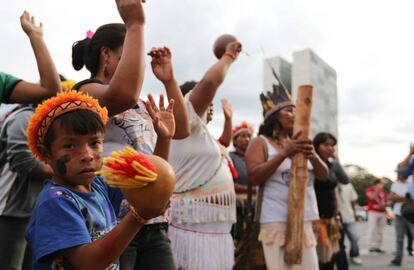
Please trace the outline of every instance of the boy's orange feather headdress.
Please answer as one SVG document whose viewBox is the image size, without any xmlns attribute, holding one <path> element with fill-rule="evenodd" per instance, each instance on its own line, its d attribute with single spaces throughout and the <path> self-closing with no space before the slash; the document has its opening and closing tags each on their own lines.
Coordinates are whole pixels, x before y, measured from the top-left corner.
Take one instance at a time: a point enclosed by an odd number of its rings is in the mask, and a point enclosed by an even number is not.
<svg viewBox="0 0 414 270">
<path fill-rule="evenodd" d="M 27 131 L 28 144 L 30 149 L 35 157 L 42 159 L 42 154 L 38 151 L 37 146 L 43 144 L 45 136 L 53 121 L 59 116 L 67 112 L 80 109 L 84 109 L 92 111 L 99 115 L 100 118 L 104 125 L 105 125 L 108 119 L 108 113 L 106 107 L 101 107 L 98 101 L 85 93 L 74 91 L 66 91 L 57 94 L 56 96 L 46 100 L 36 108 L 35 113 L 30 119 Z"/>
</svg>

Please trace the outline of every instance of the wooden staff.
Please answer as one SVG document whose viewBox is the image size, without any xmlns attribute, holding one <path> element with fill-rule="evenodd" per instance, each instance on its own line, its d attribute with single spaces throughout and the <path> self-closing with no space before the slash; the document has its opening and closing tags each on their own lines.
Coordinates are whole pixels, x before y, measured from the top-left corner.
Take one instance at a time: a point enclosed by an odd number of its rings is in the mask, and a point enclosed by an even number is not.
<svg viewBox="0 0 414 270">
<path fill-rule="evenodd" d="M 298 153 L 293 158 L 290 173 L 291 180 L 290 181 L 288 207 L 288 215 L 286 235 L 286 241 L 284 259 L 286 264 L 301 264 L 302 260 L 302 253 L 304 234 L 304 206 L 306 195 L 306 189 L 308 177 L 308 170 L 307 165 L 308 161 L 304 154 Z M 298 93 L 296 103 L 296 111 L 293 131 L 293 135 L 302 130 L 302 132 L 299 139 L 303 139 L 308 138 L 309 134 L 312 102 L 312 86 L 308 85 L 303 85 L 298 87 Z"/>
</svg>

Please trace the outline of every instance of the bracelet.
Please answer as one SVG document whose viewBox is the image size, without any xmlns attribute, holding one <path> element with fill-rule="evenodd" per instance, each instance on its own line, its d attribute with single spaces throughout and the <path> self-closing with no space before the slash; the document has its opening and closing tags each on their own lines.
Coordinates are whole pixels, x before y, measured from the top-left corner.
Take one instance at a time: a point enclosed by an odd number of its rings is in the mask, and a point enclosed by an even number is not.
<svg viewBox="0 0 414 270">
<path fill-rule="evenodd" d="M 142 224 L 146 224 L 148 221 L 148 220 L 143 218 L 138 214 L 136 210 L 133 206 L 129 205 L 129 208 L 132 215 L 138 222 L 138 223 Z"/>
<path fill-rule="evenodd" d="M 236 59 L 236 55 L 234 53 L 230 52 L 226 52 L 222 55 L 224 56 L 228 56 L 229 57 L 234 61 Z"/>
</svg>

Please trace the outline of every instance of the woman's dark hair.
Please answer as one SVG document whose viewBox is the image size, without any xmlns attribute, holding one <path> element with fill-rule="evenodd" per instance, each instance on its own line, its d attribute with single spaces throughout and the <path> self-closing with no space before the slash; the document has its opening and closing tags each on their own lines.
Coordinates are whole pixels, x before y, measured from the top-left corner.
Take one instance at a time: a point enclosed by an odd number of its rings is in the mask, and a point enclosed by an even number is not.
<svg viewBox="0 0 414 270">
<path fill-rule="evenodd" d="M 122 45 L 123 45 L 126 33 L 126 28 L 124 24 L 118 23 L 111 24 L 106 24 L 99 27 L 94 34 L 92 38 L 86 38 L 82 40 L 76 41 L 72 46 L 72 65 L 75 70 L 80 70 L 85 66 L 91 73 L 91 78 L 95 77 L 97 73 L 99 68 L 99 64 L 101 49 L 102 47 L 106 47 L 111 50 L 115 50 Z"/>
<path fill-rule="evenodd" d="M 183 96 L 184 96 L 194 88 L 197 83 L 196 81 L 188 81 L 184 83 L 185 84 L 180 85 L 180 88 Z"/>
<path fill-rule="evenodd" d="M 89 110 L 83 109 L 70 111 L 61 115 L 55 119 L 49 128 L 45 136 L 44 143 L 45 147 L 49 152 L 51 149 L 51 144 L 54 138 L 54 131 L 53 127 L 58 124 L 60 124 L 60 127 L 64 127 L 71 128 L 75 134 L 80 135 L 94 134 L 100 132 L 105 133 L 105 127 L 100 118 L 97 114 Z"/>
<path fill-rule="evenodd" d="M 258 134 L 266 136 L 275 139 L 279 139 L 279 133 L 281 126 L 281 125 L 278 119 L 279 114 L 280 113 L 276 112 L 268 116 L 261 125 L 260 125 Z"/>
<path fill-rule="evenodd" d="M 313 140 L 313 144 L 316 152 L 319 154 L 319 150 L 318 150 L 320 145 L 324 143 L 329 139 L 333 140 L 334 142 L 334 147 L 337 143 L 337 138 L 336 140 L 335 136 L 330 133 L 325 132 L 321 132 L 316 135 Z"/>
</svg>

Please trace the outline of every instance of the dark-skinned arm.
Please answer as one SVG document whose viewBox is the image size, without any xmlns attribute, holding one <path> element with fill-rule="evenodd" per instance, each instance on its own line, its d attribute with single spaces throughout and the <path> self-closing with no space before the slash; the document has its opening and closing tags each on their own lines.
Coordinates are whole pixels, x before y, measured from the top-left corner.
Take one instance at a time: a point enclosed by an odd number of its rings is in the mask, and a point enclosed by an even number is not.
<svg viewBox="0 0 414 270">
<path fill-rule="evenodd" d="M 230 144 L 232 140 L 233 133 L 232 126 L 232 109 L 230 104 L 226 99 L 222 99 L 221 103 L 222 103 L 223 112 L 224 116 L 224 124 L 222 133 L 219 139 L 220 143 L 227 148 Z"/>
<path fill-rule="evenodd" d="M 400 196 L 393 192 L 391 192 L 389 199 L 390 201 L 395 202 L 405 202 L 410 201 L 405 197 L 407 196 Z"/>
<path fill-rule="evenodd" d="M 228 70 L 231 65 L 241 51 L 241 45 L 238 41 L 234 41 L 227 45 L 226 49 L 226 53 L 221 57 L 219 61 L 210 68 L 199 82 L 194 88 L 191 93 L 189 98 L 198 116 L 201 117 L 205 114 L 208 108 L 212 102 L 218 88 L 223 82 L 226 76 Z M 234 57 L 229 56 L 233 55 Z"/>
<path fill-rule="evenodd" d="M 258 185 L 264 183 L 276 170 L 284 160 L 286 157 L 283 153 L 279 153 L 272 158 L 266 161 L 264 146 L 263 142 L 261 137 L 256 137 L 250 142 L 245 155 L 246 164 L 246 168 L 249 180 L 252 185 Z"/>
<path fill-rule="evenodd" d="M 165 139 L 158 137 L 156 143 L 153 154 L 162 158 L 168 162 L 170 150 L 171 144 L 171 139 Z"/>
<path fill-rule="evenodd" d="M 329 170 L 327 166 L 317 154 L 314 155 L 309 158 L 309 160 L 313 166 L 315 177 L 316 179 L 321 180 L 323 181 L 327 179 L 329 175 Z"/>
<path fill-rule="evenodd" d="M 117 0 L 117 5 L 119 13 L 125 23 L 126 29 L 126 34 L 121 58 L 112 78 L 108 85 L 104 85 L 95 83 L 84 84 L 79 90 L 86 92 L 98 99 L 101 105 L 107 108 L 110 116 L 115 115 L 133 107 L 138 101 L 142 86 L 144 77 L 145 66 L 144 37 L 144 31 L 145 17 L 142 2 L 146 2 L 141 0 Z"/>
<path fill-rule="evenodd" d="M 98 270 L 105 269 L 119 257 L 129 244 L 144 224 L 144 222 L 140 222 L 129 212 L 116 227 L 99 239 L 91 243 L 69 248 L 62 251 L 63 254 L 68 260 L 74 269 L 85 270 Z"/>
<path fill-rule="evenodd" d="M 35 57 L 40 78 L 41 84 L 37 84 L 21 81 L 16 84 L 9 98 L 9 103 L 36 103 L 41 101 L 56 94 L 61 88 L 59 76 L 52 58 L 43 38 L 43 28 L 42 24 L 36 25 L 34 18 L 29 13 L 25 11 L 20 18 L 22 28 L 29 38 Z"/>
<path fill-rule="evenodd" d="M 174 112 L 173 110 L 176 126 L 176 130 L 173 139 L 184 139 L 190 135 L 190 128 L 188 112 L 187 108 L 185 104 L 183 96 L 176 80 L 164 83 L 168 99 L 174 99 Z"/>
<path fill-rule="evenodd" d="M 300 152 L 304 154 L 308 158 L 309 158 L 314 168 L 315 177 L 323 180 L 328 177 L 328 169 L 327 167 L 315 152 L 312 143 L 309 139 L 298 139 L 301 133 L 302 132 L 298 132 L 280 150 L 279 148 L 277 155 L 265 162 L 265 156 L 264 143 L 262 142 L 260 137 L 255 138 L 249 145 L 246 152 L 246 165 L 249 179 L 253 185 L 257 185 L 266 181 L 274 172 L 286 158 L 291 157 Z M 254 148 L 250 148 L 251 145 Z"/>
<path fill-rule="evenodd" d="M 176 125 L 176 129 L 173 139 L 183 139 L 190 135 L 190 127 L 188 113 L 183 96 L 176 79 L 173 70 L 172 59 L 172 55 L 170 50 L 166 47 L 161 48 L 153 48 L 148 54 L 152 59 L 151 64 L 152 70 L 157 79 L 163 84 L 167 94 L 169 100 L 173 99 L 175 101 L 174 112 L 174 117 Z"/>
</svg>

